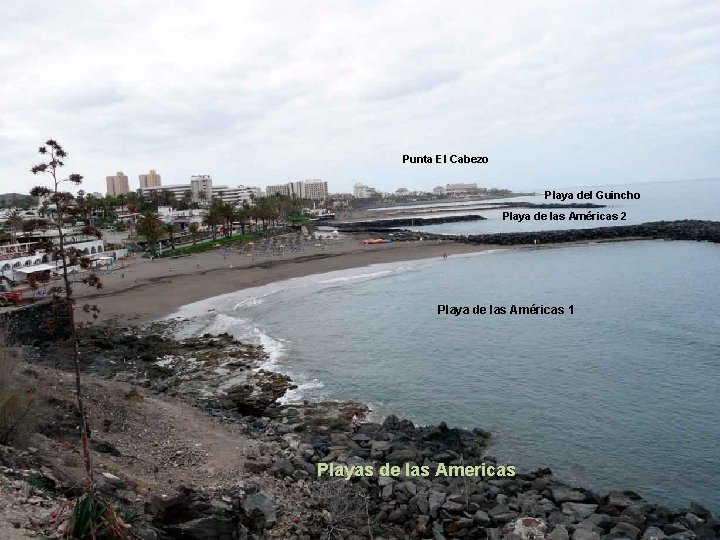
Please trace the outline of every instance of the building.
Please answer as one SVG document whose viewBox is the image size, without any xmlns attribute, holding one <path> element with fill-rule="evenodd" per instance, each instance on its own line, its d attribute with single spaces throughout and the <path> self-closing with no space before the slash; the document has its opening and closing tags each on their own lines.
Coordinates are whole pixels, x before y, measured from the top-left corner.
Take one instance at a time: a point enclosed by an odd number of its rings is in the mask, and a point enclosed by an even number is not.
<svg viewBox="0 0 720 540">
<path fill-rule="evenodd" d="M 328 194 L 328 186 L 327 181 L 318 179 L 312 180 L 295 181 L 279 185 L 267 185 L 267 196 L 278 194 L 304 199 L 319 200 L 323 200 L 327 198 Z"/>
<path fill-rule="evenodd" d="M 213 197 L 221 200 L 225 203 L 230 203 L 239 206 L 243 205 L 245 203 L 252 205 L 254 200 L 259 197 L 262 192 L 258 187 L 247 187 L 241 185 L 235 188 L 231 188 L 226 186 L 220 186 L 216 188 L 213 188 Z"/>
<path fill-rule="evenodd" d="M 190 189 L 193 201 L 202 200 L 210 201 L 212 199 L 213 193 L 212 179 L 210 175 L 194 175 L 190 177 Z"/>
<path fill-rule="evenodd" d="M 433 193 L 436 195 L 444 195 L 447 193 L 446 188 L 447 187 L 441 186 L 437 186 L 433 189 Z"/>
<path fill-rule="evenodd" d="M 208 202 L 212 199 L 213 193 L 212 178 L 208 175 L 195 175 L 190 177 L 190 182 L 186 184 L 176 184 L 164 186 L 160 185 L 156 186 L 141 187 L 142 194 L 150 194 L 154 192 L 160 192 L 167 191 L 173 193 L 177 201 L 183 199 L 189 192 L 192 202 L 200 202 L 204 200 Z"/>
<path fill-rule="evenodd" d="M 273 196 L 278 194 L 286 196 L 290 196 L 289 184 L 281 184 L 277 185 L 268 185 L 266 188 L 266 193 L 268 197 Z"/>
<path fill-rule="evenodd" d="M 396 190 L 395 195 L 399 197 L 408 196 L 409 196 L 410 192 L 407 188 L 401 187 Z"/>
<path fill-rule="evenodd" d="M 328 185 L 327 181 L 319 180 L 307 180 L 302 183 L 304 190 L 302 194 L 302 198 L 316 200 L 323 200 L 327 198 L 328 194 Z"/>
<path fill-rule="evenodd" d="M 452 184 L 446 184 L 446 194 L 451 196 L 456 195 L 461 195 L 473 193 L 476 193 L 478 189 L 476 183 L 456 183 Z"/>
<path fill-rule="evenodd" d="M 187 184 L 177 184 L 171 185 L 142 188 L 139 190 L 145 195 L 150 195 L 154 192 L 161 192 L 166 191 L 171 192 L 175 196 L 175 200 L 180 200 L 184 198 L 187 193 L 191 193 L 191 187 L 189 183 Z"/>
<path fill-rule="evenodd" d="M 251 205 L 253 200 L 262 196 L 262 191 L 259 187 L 246 186 L 240 185 L 236 187 L 220 186 L 213 186 L 212 179 L 209 175 L 198 175 L 192 176 L 188 184 L 180 184 L 142 188 L 141 191 L 146 194 L 157 192 L 169 191 L 174 194 L 176 200 L 181 200 L 189 194 L 192 202 L 209 203 L 214 199 L 218 199 L 225 203 L 230 203 L 239 206 L 246 202 Z"/>
<path fill-rule="evenodd" d="M 123 194 L 128 194 L 130 191 L 128 177 L 122 171 L 118 171 L 115 176 L 106 176 L 107 191 L 107 195 L 114 197 Z"/>
<path fill-rule="evenodd" d="M 143 174 L 139 175 L 139 185 L 140 189 L 144 189 L 152 187 L 157 187 L 161 186 L 161 176 L 153 169 L 151 169 L 148 174 Z"/>
<path fill-rule="evenodd" d="M 371 198 L 379 194 L 376 189 L 361 183 L 356 183 L 353 187 L 353 195 L 355 198 L 364 199 Z"/>
</svg>

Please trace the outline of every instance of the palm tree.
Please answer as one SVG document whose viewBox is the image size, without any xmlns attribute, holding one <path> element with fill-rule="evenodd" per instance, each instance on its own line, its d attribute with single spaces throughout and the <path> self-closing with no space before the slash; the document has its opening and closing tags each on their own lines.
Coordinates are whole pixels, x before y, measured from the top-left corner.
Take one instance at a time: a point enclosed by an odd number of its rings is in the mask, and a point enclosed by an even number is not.
<svg viewBox="0 0 720 540">
<path fill-rule="evenodd" d="M 175 227 L 174 223 L 169 223 L 165 225 L 165 230 L 168 234 L 170 243 L 173 250 L 175 249 L 174 238 Z"/>
<path fill-rule="evenodd" d="M 212 239 L 215 240 L 217 236 L 217 228 L 222 222 L 223 216 L 220 207 L 217 205 L 212 205 L 208 210 L 206 214 L 203 219 L 203 225 L 210 227 L 212 231 Z"/>
<path fill-rule="evenodd" d="M 199 230 L 199 224 L 194 222 L 189 224 L 189 230 L 193 240 L 193 245 L 197 244 L 196 243 L 197 238 L 197 234 Z"/>
<path fill-rule="evenodd" d="M 138 234 L 145 236 L 149 246 L 153 252 L 164 230 L 164 225 L 157 213 L 148 211 L 139 218 L 136 230 Z"/>
<path fill-rule="evenodd" d="M 24 222 L 23 218 L 21 216 L 17 210 L 14 210 L 8 217 L 6 221 L 6 226 L 10 228 L 11 240 L 14 244 L 17 240 L 17 233 L 22 230 Z"/>
<path fill-rule="evenodd" d="M 235 213 L 234 221 L 239 221 L 241 229 L 241 234 L 245 235 L 245 231 L 247 224 L 246 222 L 250 215 L 250 208 L 246 201 L 244 202 L 241 208 L 238 209 Z"/>
<path fill-rule="evenodd" d="M 220 210 L 224 223 L 224 232 L 226 237 L 230 237 L 232 234 L 233 222 L 235 221 L 236 215 L 235 209 L 231 203 L 221 204 Z"/>
</svg>

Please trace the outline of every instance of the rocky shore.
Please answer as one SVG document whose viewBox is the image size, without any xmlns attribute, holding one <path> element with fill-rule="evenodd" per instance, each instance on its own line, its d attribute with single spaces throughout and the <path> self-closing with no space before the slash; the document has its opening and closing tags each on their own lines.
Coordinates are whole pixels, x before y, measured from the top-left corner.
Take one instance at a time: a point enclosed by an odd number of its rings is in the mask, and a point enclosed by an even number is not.
<svg viewBox="0 0 720 540">
<path fill-rule="evenodd" d="M 645 223 L 637 225 L 615 226 L 593 228 L 511 233 L 503 233 L 445 237 L 456 241 L 474 244 L 517 245 L 530 244 L 547 244 L 585 241 L 614 240 L 637 238 L 672 240 L 683 240 L 720 242 L 720 222 L 701 220 L 681 220 L 677 221 L 662 221 Z"/>
<path fill-rule="evenodd" d="M 472 214 L 466 214 L 464 215 L 452 215 L 440 217 L 413 217 L 393 218 L 361 221 L 332 223 L 333 226 L 344 232 L 359 232 L 389 229 L 406 226 L 419 226 L 448 223 L 484 220 L 484 216 Z"/>
<path fill-rule="evenodd" d="M 491 434 L 481 429 L 453 429 L 444 424 L 421 427 L 389 415 L 382 423 L 357 421 L 369 411 L 365 405 L 353 402 L 278 404 L 278 400 L 294 385 L 288 377 L 260 369 L 267 357 L 262 348 L 241 343 L 228 334 L 209 335 L 183 340 L 173 339 L 173 330 L 184 321 L 174 321 L 142 328 L 96 327 L 82 330 L 81 343 L 86 370 L 116 384 L 129 384 L 138 389 L 123 394 L 129 404 L 146 393 L 179 399 L 204 412 L 207 419 L 231 426 L 253 442 L 244 449 L 244 470 L 210 486 L 178 486 L 171 494 L 146 493 L 120 471 L 100 474 L 99 489 L 136 509 L 132 529 L 138 538 L 195 540 L 265 538 L 313 539 L 317 538 L 360 539 L 448 538 L 526 540 L 532 538 L 592 540 L 712 539 L 720 537 L 720 521 L 698 503 L 674 510 L 646 501 L 632 491 L 600 493 L 562 483 L 547 469 L 502 476 L 450 476 L 438 473 L 452 467 L 464 472 L 467 466 L 505 466 L 490 453 Z M 72 496 L 72 487 L 32 454 L 6 450 L 0 453 L 1 469 L 11 486 L 27 492 L 36 505 L 50 505 L 55 498 Z M 163 442 L 168 467 L 189 466 L 202 458 L 198 442 L 177 448 Z M 56 346 L 36 342 L 30 352 L 34 363 L 63 367 L 67 356 Z M 48 436 L 72 442 L 77 435 L 73 416 L 45 428 Z M 102 455 L 122 452 L 93 432 L 93 448 Z M 334 465 L 343 475 L 317 477 L 321 464 Z M 348 470 L 372 466 L 373 473 L 344 479 Z M 383 475 L 378 473 L 385 464 L 398 466 L 397 474 Z M 426 476 L 413 473 L 412 466 L 428 468 Z"/>
<path fill-rule="evenodd" d="M 683 240 L 720 242 L 720 222 L 703 220 L 679 220 L 652 222 L 635 225 L 613 226 L 579 229 L 549 230 L 508 233 L 495 233 L 475 235 L 447 235 L 401 229 L 383 226 L 373 226 L 369 225 L 359 228 L 352 232 L 371 232 L 380 236 L 386 236 L 395 240 L 413 241 L 422 238 L 480 245 L 500 245 L 504 246 L 546 244 L 556 244 L 589 241 L 613 241 L 639 239 Z"/>
</svg>

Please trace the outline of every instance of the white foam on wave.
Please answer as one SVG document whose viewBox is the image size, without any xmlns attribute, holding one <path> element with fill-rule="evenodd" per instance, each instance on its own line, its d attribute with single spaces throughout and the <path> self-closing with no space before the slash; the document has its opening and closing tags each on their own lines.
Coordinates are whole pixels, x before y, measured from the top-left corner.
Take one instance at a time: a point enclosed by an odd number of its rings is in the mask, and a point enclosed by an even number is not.
<svg viewBox="0 0 720 540">
<path fill-rule="evenodd" d="M 309 398 L 316 399 L 320 397 L 317 392 L 325 386 L 319 379 L 312 379 L 304 382 L 296 382 L 297 388 L 289 390 L 286 393 L 279 401 L 282 404 L 295 404 L 300 403 Z"/>
<path fill-rule="evenodd" d="M 259 343 L 268 355 L 268 359 L 257 369 L 263 369 L 273 371 L 281 371 L 279 365 L 282 360 L 286 355 L 288 342 L 280 339 L 275 338 L 265 333 L 258 327 L 255 326 L 253 328 L 253 333 Z"/>
<path fill-rule="evenodd" d="M 368 273 L 364 273 L 348 276 L 333 278 L 325 280 L 318 282 L 321 284 L 326 284 L 341 283 L 362 280 L 367 280 L 386 276 L 397 273 L 391 270 L 387 270 L 383 271 Z"/>
<path fill-rule="evenodd" d="M 238 318 L 221 313 L 217 313 L 202 330 L 201 333 L 219 334 L 224 333 L 228 333 L 240 339 L 243 337 L 241 330 L 243 326 L 249 324 L 247 319 Z"/>
</svg>

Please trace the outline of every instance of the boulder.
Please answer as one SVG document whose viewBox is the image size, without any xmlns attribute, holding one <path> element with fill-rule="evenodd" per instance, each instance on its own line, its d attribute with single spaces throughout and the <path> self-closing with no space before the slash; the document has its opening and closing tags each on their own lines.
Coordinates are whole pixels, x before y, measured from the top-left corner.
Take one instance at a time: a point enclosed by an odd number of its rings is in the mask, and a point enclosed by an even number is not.
<svg viewBox="0 0 720 540">
<path fill-rule="evenodd" d="M 271 474 L 279 477 L 292 476 L 294 470 L 294 466 L 288 459 L 277 459 L 270 469 Z"/>
<path fill-rule="evenodd" d="M 666 537 L 665 533 L 660 529 L 656 527 L 652 526 L 646 529 L 642 536 L 642 540 L 664 540 Z"/>
<path fill-rule="evenodd" d="M 397 416 L 392 414 L 388 416 L 387 416 L 382 423 L 382 428 L 386 430 L 393 430 L 397 427 L 399 420 Z"/>
<path fill-rule="evenodd" d="M 204 517 L 193 520 L 177 525 L 166 528 L 164 531 L 174 538 L 182 538 L 182 540 L 234 540 L 234 534 L 236 527 L 231 519 L 223 519 L 215 517 Z"/>
<path fill-rule="evenodd" d="M 698 503 L 694 501 L 690 503 L 689 511 L 694 514 L 700 518 L 706 520 L 711 517 L 711 512 L 704 507 Z"/>
<path fill-rule="evenodd" d="M 558 524 L 547 537 L 547 540 L 569 540 L 569 534 L 566 527 L 562 524 Z"/>
<path fill-rule="evenodd" d="M 600 540 L 601 537 L 598 533 L 588 529 L 583 528 L 579 528 L 574 531 L 572 537 L 573 540 Z"/>
<path fill-rule="evenodd" d="M 241 508 L 243 513 L 247 519 L 247 524 L 252 532 L 260 532 L 267 528 L 272 528 L 277 522 L 277 514 L 278 508 L 274 501 L 268 496 L 261 492 L 257 492 L 247 496 L 241 503 Z"/>
<path fill-rule="evenodd" d="M 151 515 L 155 524 L 164 525 L 172 525 L 182 523 L 202 517 L 200 513 L 192 504 L 191 497 L 192 491 L 186 488 L 180 488 L 179 493 L 172 497 L 162 497 L 153 495 L 145 507 L 145 513 Z"/>
<path fill-rule="evenodd" d="M 619 521 L 610 531 L 610 536 L 614 538 L 628 538 L 631 540 L 636 540 L 640 533 L 639 529 L 633 525 L 627 522 Z"/>
<path fill-rule="evenodd" d="M 586 501 L 587 497 L 583 491 L 577 490 L 562 484 L 555 484 L 550 487 L 550 492 L 554 501 L 558 504 L 565 502 L 572 502 L 581 503 Z"/>
<path fill-rule="evenodd" d="M 431 514 L 437 511 L 438 508 L 445 502 L 446 496 L 445 492 L 433 491 L 428 494 L 428 501 L 429 511 Z"/>
<path fill-rule="evenodd" d="M 586 504 L 580 503 L 566 502 L 562 504 L 561 509 L 563 513 L 569 516 L 576 521 L 582 520 L 590 516 L 597 509 L 598 505 L 594 504 Z"/>
</svg>

